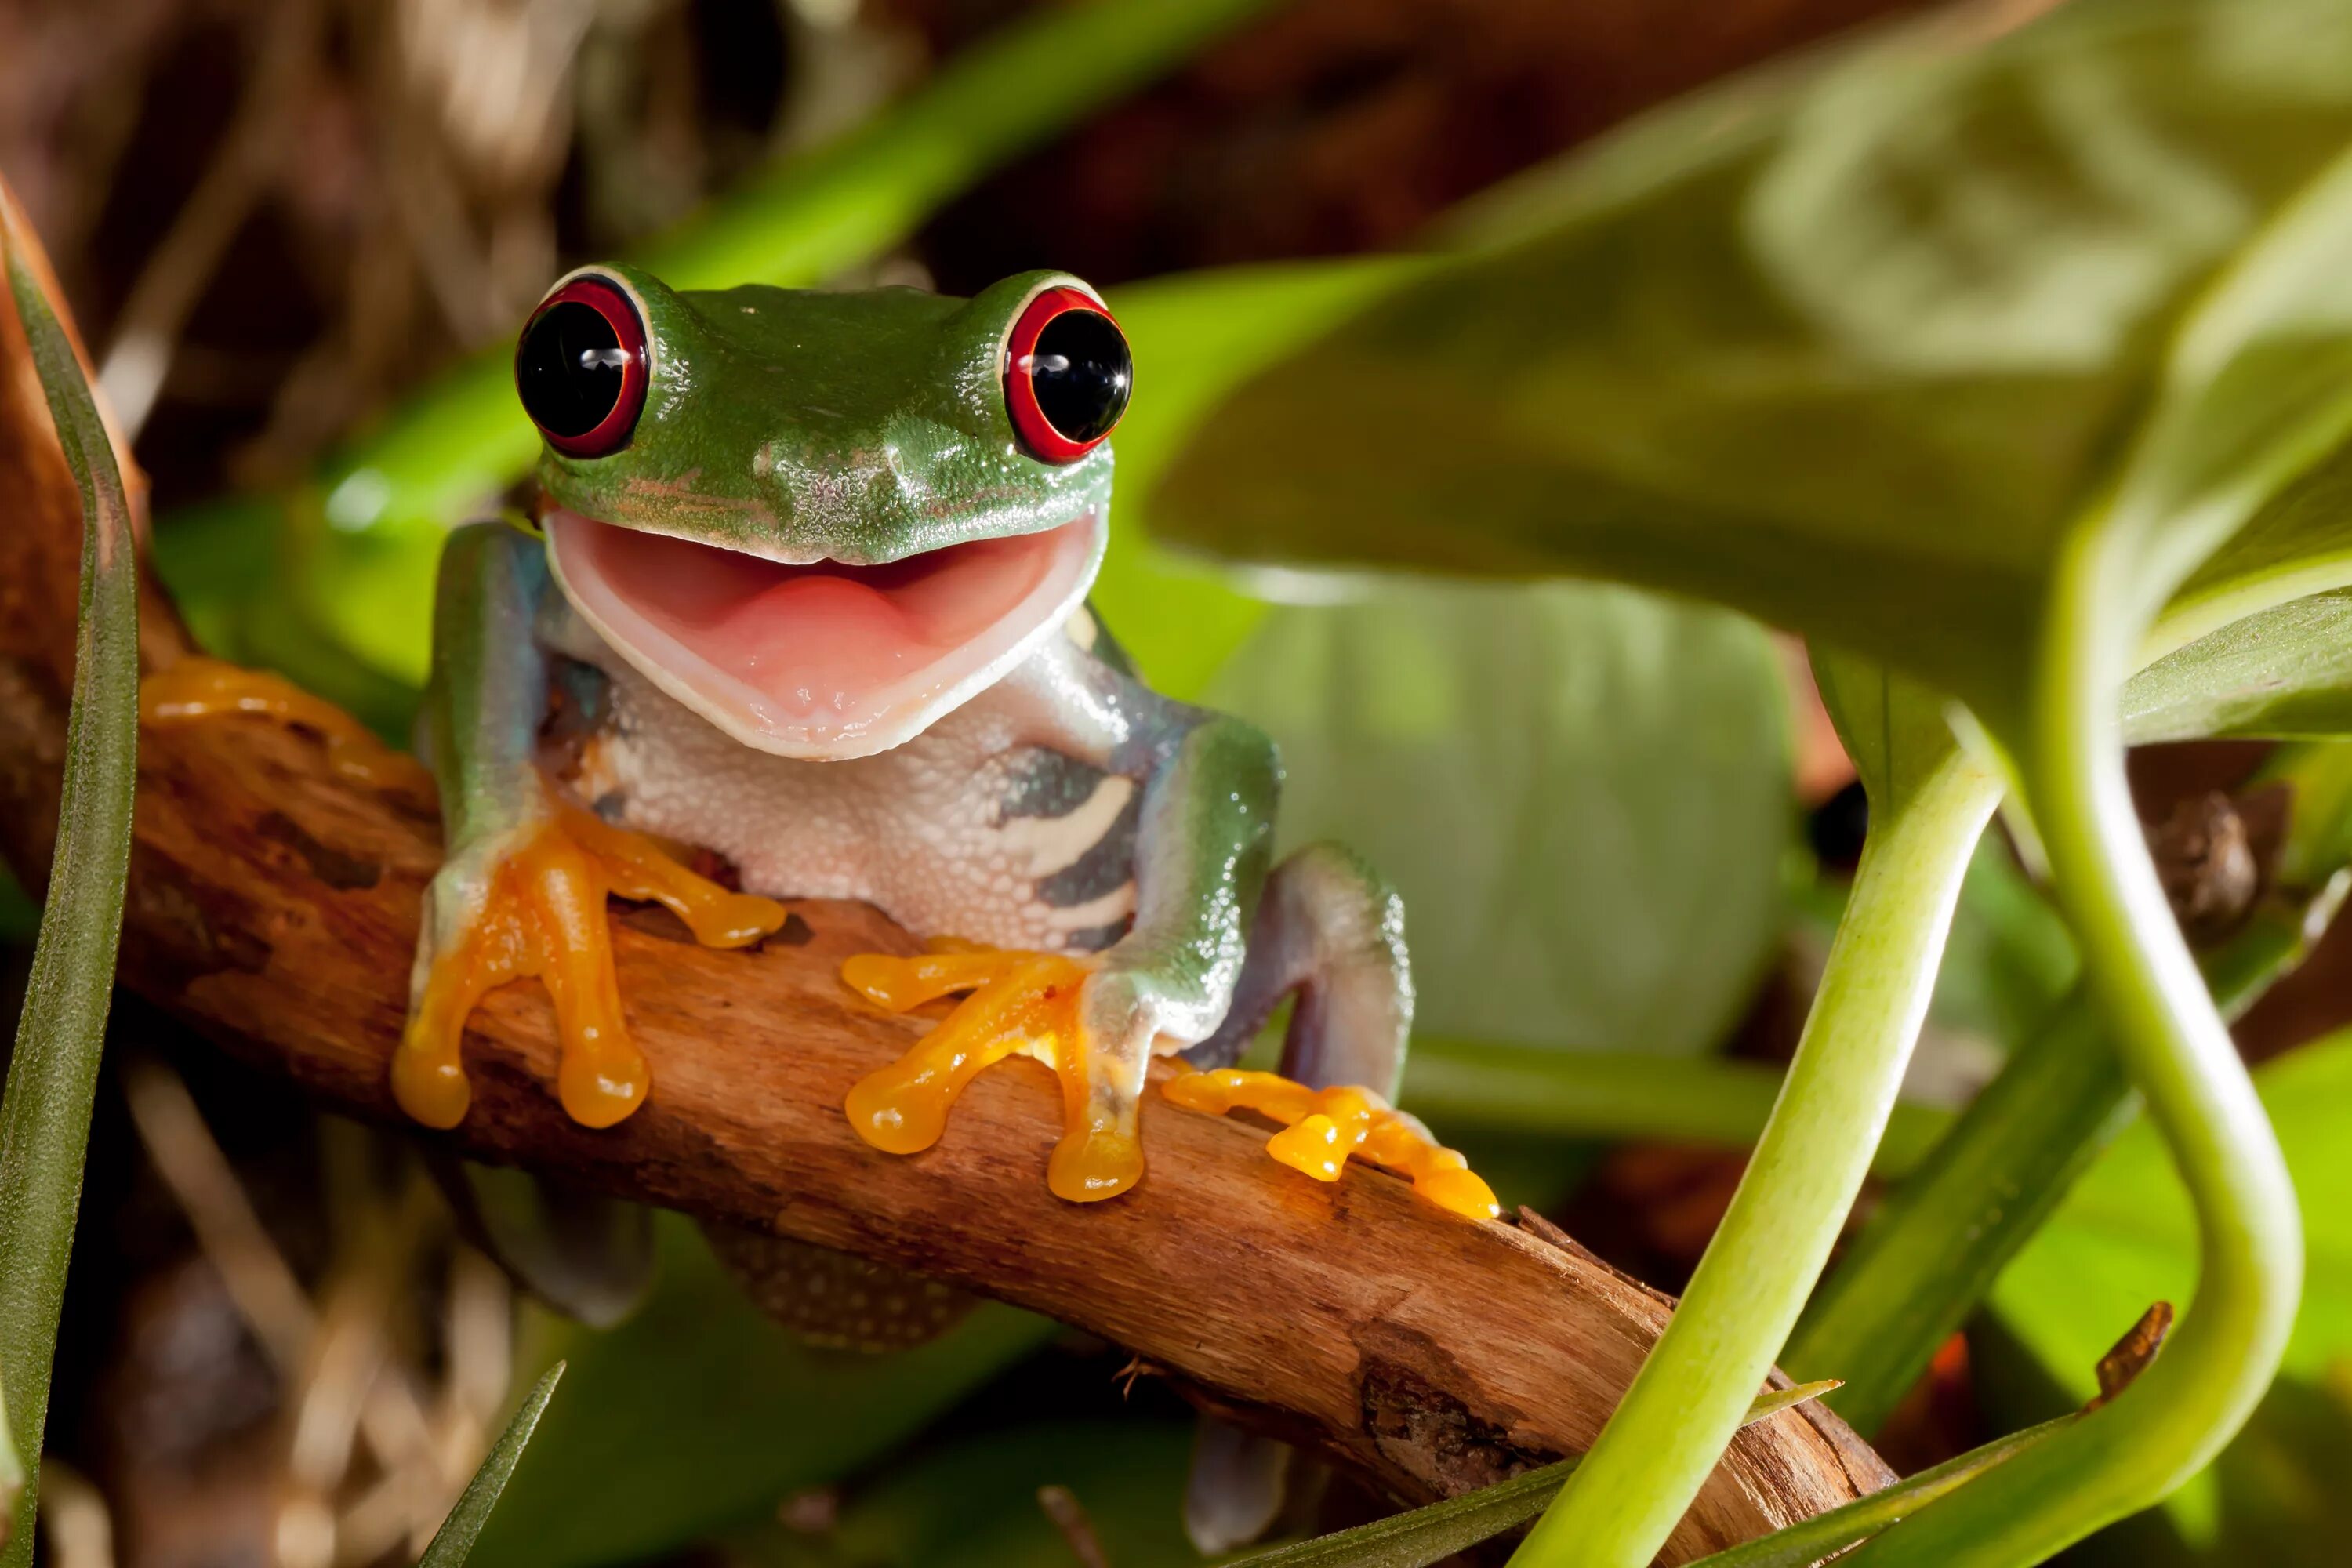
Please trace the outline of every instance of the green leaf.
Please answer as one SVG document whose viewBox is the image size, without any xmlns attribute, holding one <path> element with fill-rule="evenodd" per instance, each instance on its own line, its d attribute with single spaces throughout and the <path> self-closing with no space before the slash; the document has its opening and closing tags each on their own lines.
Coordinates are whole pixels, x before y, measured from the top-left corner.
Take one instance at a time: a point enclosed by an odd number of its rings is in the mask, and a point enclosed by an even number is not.
<svg viewBox="0 0 2352 1568">
<path fill-rule="evenodd" d="M 1209 687 L 1209 702 L 1262 725 L 1281 746 L 1286 774 L 1279 828 L 1284 846 L 1338 837 L 1377 864 L 1404 895 L 1420 994 L 1417 1020 L 1429 1033 L 1548 1047 L 1691 1055 L 1717 1045 L 1745 1005 L 1780 927 L 1782 859 L 1791 825 L 1785 692 L 1770 643 L 1744 619 L 1616 588 L 1571 585 L 1526 589 L 1384 583 L 1348 604 L 1277 606 Z"/>
<path fill-rule="evenodd" d="M 567 1360 L 572 1395 L 549 1419 L 482 1541 L 473 1568 L 587 1568 L 653 1558 L 765 1510 L 793 1489 L 833 1482 L 873 1461 L 1050 1336 L 1053 1324 L 1011 1309 L 985 1303 L 957 1329 L 932 1343 L 889 1356 L 856 1356 L 811 1350 L 753 1309 L 685 1217 L 656 1215 L 661 1279 L 645 1306 L 622 1327 L 600 1332 L 541 1316 L 541 1353 Z"/>
<path fill-rule="evenodd" d="M 2256 612 L 2169 654 L 2139 672 L 2125 688 L 2122 720 L 2126 733 L 2136 744 L 2210 736 L 2281 738 L 2352 735 L 2352 593 L 2335 592 L 2301 598 Z"/>
<path fill-rule="evenodd" d="M 2143 563 L 2144 586 L 2195 567 L 2197 552 L 2278 499 L 2342 437 L 2343 333 L 2312 270 L 2341 217 L 2327 170 L 2352 132 L 2352 28 L 2341 9 L 2309 0 L 2088 0 L 1995 39 L 1938 17 L 1700 97 L 1498 194 L 1454 227 L 1452 254 L 1406 275 L 1330 331 L 1272 364 L 1202 423 L 1144 501 L 1157 535 L 1237 560 L 1609 575 L 1718 600 L 1900 668 L 1992 713 L 2020 701 L 2044 579 L 2088 495 L 2189 530 Z M 2168 359 L 2167 334 L 2201 303 L 2200 330 Z"/>
<path fill-rule="evenodd" d="M 1991 1295 L 1991 1308 L 2068 1398 L 2086 1398 L 2096 1390 L 2093 1369 L 2098 1353 L 2152 1300 L 2189 1301 L 2197 1287 L 2197 1227 L 2189 1198 L 2151 1128 L 2141 1122 L 2126 1132 L 2001 1276 Z M 2306 1389 L 2331 1385 L 2352 1355 L 2352 1146 L 2342 1134 L 2352 1115 L 2352 1033 L 2300 1048 L 2257 1069 L 2255 1079 L 2286 1154 L 2302 1204 L 2310 1268 L 2301 1312 L 2284 1362 L 2285 1377 Z M 2217 1473 L 2211 1472 L 2168 1502 L 2166 1512 L 2190 1538 L 2212 1541 L 2222 1512 Z M 2263 1560 L 2231 1552 L 2216 1543 L 2216 1563 Z M 2228 1462 L 2258 1468 L 2267 1462 L 2250 1451 Z M 2239 1441 L 2261 1444 L 2258 1431 Z"/>
<path fill-rule="evenodd" d="M 85 519 L 79 619 L 58 828 L 38 938 L 0 1108 L 0 1382 L 17 1450 L 37 1478 L 54 1353 L 123 910 L 136 775 L 138 652 L 136 551 L 129 509 L 110 442 L 71 343 L 33 268 L 29 234 L 5 187 L 0 187 L 0 236 L 10 289 L 65 456 L 80 489 Z M 36 1486 L 16 1494 L 2 1563 L 16 1568 L 32 1562 Z M 18 437 L 35 447 L 46 434 L 25 430 Z"/>
<path fill-rule="evenodd" d="M 560 1361 L 540 1378 L 473 1476 L 419 1561 L 417 1568 L 462 1568 L 531 1437 L 565 1369 Z"/>
</svg>

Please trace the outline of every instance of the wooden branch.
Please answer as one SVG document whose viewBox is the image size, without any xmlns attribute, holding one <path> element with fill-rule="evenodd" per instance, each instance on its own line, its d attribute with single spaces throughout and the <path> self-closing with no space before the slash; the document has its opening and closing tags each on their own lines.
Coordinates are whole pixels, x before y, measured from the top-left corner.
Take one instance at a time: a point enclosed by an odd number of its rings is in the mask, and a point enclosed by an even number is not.
<svg viewBox="0 0 2352 1568">
<path fill-rule="evenodd" d="M 862 905 L 802 901 L 788 933 L 751 952 L 713 952 L 640 913 L 620 918 L 614 943 L 630 1020 L 656 1075 L 648 1103 L 615 1130 L 576 1127 L 554 1101 L 552 1014 L 536 984 L 515 984 L 489 997 L 465 1042 L 477 1098 L 458 1130 L 415 1137 L 467 1156 L 559 1172 L 584 1184 L 882 1259 L 1047 1314 L 1128 1346 L 1197 1389 L 1202 1401 L 1338 1456 L 1408 1501 L 1454 1494 L 1589 1446 L 1664 1321 L 1663 1301 L 1581 1252 L 1506 1225 L 1468 1223 L 1433 1208 L 1386 1174 L 1355 1169 L 1331 1187 L 1307 1181 L 1264 1155 L 1265 1129 L 1147 1103 L 1148 1179 L 1119 1200 L 1072 1206 L 1049 1195 L 1044 1172 L 1059 1121 L 1057 1091 L 1045 1068 L 1020 1059 L 986 1073 L 962 1098 L 941 1145 L 912 1159 L 884 1156 L 857 1141 L 840 1109 L 849 1086 L 903 1050 L 928 1023 L 882 1015 L 836 982 L 839 961 L 861 950 L 912 951 L 908 936 Z M 431 804 L 351 786 L 331 773 L 317 736 L 240 717 L 145 731 L 122 978 L 245 1060 L 289 1077 L 326 1106 L 404 1127 L 387 1092 L 387 1063 L 401 1025 L 421 892 L 439 857 Z M 37 883 L 53 831 L 79 550 L 79 512 L 12 315 L 0 318 L 0 847 Z M 1744 1430 L 1661 1559 L 1677 1563 L 1845 1501 L 1890 1479 L 1890 1471 L 1832 1415 L 1807 1405 Z M 148 589 L 142 649 L 151 669 L 182 658 L 189 645 L 166 603 Z"/>
</svg>

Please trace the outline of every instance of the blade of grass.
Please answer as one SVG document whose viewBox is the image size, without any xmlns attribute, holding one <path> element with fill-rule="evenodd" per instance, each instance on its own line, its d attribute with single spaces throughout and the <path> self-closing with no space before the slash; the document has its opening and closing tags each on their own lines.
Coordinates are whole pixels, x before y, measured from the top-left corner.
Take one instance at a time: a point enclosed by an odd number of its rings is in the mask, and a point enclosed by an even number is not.
<svg viewBox="0 0 2352 1568">
<path fill-rule="evenodd" d="M 1990 1468 L 2042 1442 L 2081 1416 L 2071 1414 L 2006 1436 L 1907 1478 L 1870 1495 L 1767 1535 L 1700 1559 L 1692 1568 L 1806 1568 L 1864 1541 Z"/>
<path fill-rule="evenodd" d="M 69 337 L 43 290 L 14 200 L 0 189 L 0 235 L 10 288 L 67 460 L 80 489 L 85 521 L 79 618 L 58 827 L 37 946 L 0 1110 L 0 1381 L 27 1481 L 37 1479 L 56 1337 L 81 1184 L 89 1121 L 121 923 L 135 781 L 137 657 L 135 552 L 128 504 L 110 442 Z M 32 1562 L 36 1486 L 26 1484 L 14 1501 L 9 1536 L 0 1563 L 16 1568 Z"/>
<path fill-rule="evenodd" d="M 1457 1498 L 1242 1560 L 1234 1568 L 1424 1568 L 1537 1517 L 1580 1462 L 1571 1458 Z M 1819 1396 L 1834 1384 L 1818 1384 L 1769 1391 L 1755 1399 L 1740 1425 L 1745 1426 Z"/>
<path fill-rule="evenodd" d="M 559 1361 L 534 1385 L 464 1490 L 419 1561 L 418 1568 L 458 1568 L 465 1563 L 539 1423 L 566 1367 Z"/>
</svg>

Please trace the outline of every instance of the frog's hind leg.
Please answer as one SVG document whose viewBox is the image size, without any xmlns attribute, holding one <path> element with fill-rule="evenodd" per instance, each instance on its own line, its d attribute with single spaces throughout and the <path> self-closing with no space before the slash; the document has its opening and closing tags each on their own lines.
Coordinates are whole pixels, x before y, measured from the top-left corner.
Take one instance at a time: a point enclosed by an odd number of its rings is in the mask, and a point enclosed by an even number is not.
<svg viewBox="0 0 2352 1568">
<path fill-rule="evenodd" d="M 1217 1034 L 1184 1054 L 1198 1068 L 1227 1067 L 1239 1058 L 1284 996 L 1296 995 L 1281 1064 L 1281 1073 L 1316 1089 L 1358 1084 L 1392 1097 L 1404 1058 L 1413 1007 L 1413 990 L 1403 941 L 1402 901 L 1375 869 L 1341 845 L 1324 843 L 1302 848 L 1273 869 L 1263 894 L 1232 1007 Z M 1203 1415 L 1197 1433 L 1183 1510 L 1187 1534 L 1203 1555 L 1221 1555 L 1263 1537 L 1281 1515 L 1298 1461 L 1286 1444 Z"/>
<path fill-rule="evenodd" d="M 1392 1099 L 1404 1059 L 1415 998 L 1404 942 L 1402 901 L 1375 869 L 1349 849 L 1332 842 L 1302 847 L 1273 869 L 1262 895 L 1233 1003 L 1223 1023 L 1211 1037 L 1183 1054 L 1201 1069 L 1232 1066 L 1286 995 L 1296 995 L 1280 1068 L 1282 1075 L 1316 1089 L 1351 1084 Z"/>
</svg>

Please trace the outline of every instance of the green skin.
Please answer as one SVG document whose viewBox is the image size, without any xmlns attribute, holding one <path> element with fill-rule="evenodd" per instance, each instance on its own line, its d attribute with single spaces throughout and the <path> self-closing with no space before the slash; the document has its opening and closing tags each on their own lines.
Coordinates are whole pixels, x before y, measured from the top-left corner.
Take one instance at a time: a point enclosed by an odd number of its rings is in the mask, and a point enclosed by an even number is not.
<svg viewBox="0 0 2352 1568">
<path fill-rule="evenodd" d="M 638 270 L 596 268 L 633 295 L 646 325 L 653 366 L 645 408 L 626 447 L 600 459 L 544 451 L 536 474 L 548 503 L 598 521 L 779 560 L 873 565 L 970 541 L 1035 532 L 1108 507 L 1113 459 L 1108 443 L 1066 465 L 1040 461 L 1023 447 L 1005 406 L 1003 356 L 1012 321 L 1042 288 L 1076 282 L 1055 273 L 1014 276 L 966 302 L 902 289 L 833 293 L 752 288 L 679 294 Z M 1131 1133 L 1149 1055 L 1185 1047 L 1196 1061 L 1230 1061 L 1284 994 L 1299 993 L 1286 1064 L 1297 1077 L 1392 1089 L 1402 1059 L 1412 995 L 1396 898 L 1345 850 L 1318 846 L 1269 870 L 1279 765 L 1271 742 L 1246 723 L 1159 698 L 1135 678 L 1106 638 L 1090 649 L 1055 635 L 1006 680 L 1069 715 L 1049 757 L 1023 756 L 1022 766 L 1132 779 L 1140 801 L 1111 853 L 1135 882 L 1133 929 L 1107 934 L 1080 1004 L 1096 1122 Z M 568 607 L 538 540 L 505 524 L 478 524 L 453 536 L 442 565 L 422 742 L 444 800 L 449 858 L 431 886 L 414 992 L 480 913 L 498 862 L 541 825 L 546 809 L 535 771 L 555 664 L 544 639 Z M 866 767 L 870 763 L 764 758 L 727 768 L 722 788 L 794 788 L 795 770 Z M 753 885 L 749 889 L 791 897 L 790 873 Z"/>
</svg>

